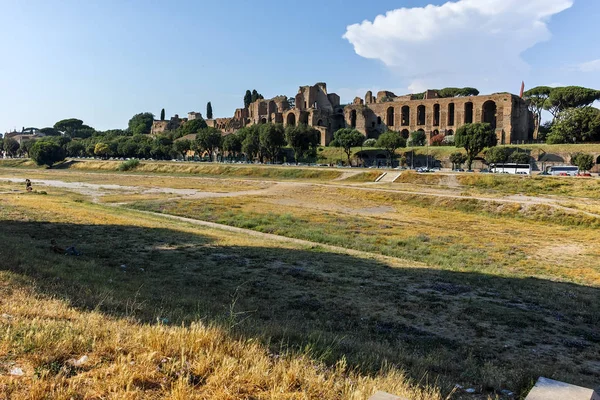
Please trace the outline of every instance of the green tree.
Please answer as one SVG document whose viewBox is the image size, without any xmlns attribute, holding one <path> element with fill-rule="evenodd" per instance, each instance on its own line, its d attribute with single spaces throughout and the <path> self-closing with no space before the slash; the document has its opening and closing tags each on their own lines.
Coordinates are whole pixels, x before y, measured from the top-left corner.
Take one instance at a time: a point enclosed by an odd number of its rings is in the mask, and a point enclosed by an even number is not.
<svg viewBox="0 0 600 400">
<path fill-rule="evenodd" d="M 507 162 L 510 156 L 511 149 L 504 147 L 490 147 L 485 153 L 485 160 L 488 165 L 495 164 L 503 164 Z"/>
<path fill-rule="evenodd" d="M 160 114 L 160 120 L 163 121 L 165 120 L 165 110 L 163 107 Z"/>
<path fill-rule="evenodd" d="M 59 121 L 54 124 L 54 129 L 58 131 L 62 132 L 72 137 L 74 132 L 75 132 L 83 127 L 83 121 L 75 118 L 69 118 L 71 119 L 66 119 Z"/>
<path fill-rule="evenodd" d="M 450 154 L 449 158 L 452 164 L 452 169 L 459 168 L 467 161 L 467 157 L 466 154 L 459 152 L 455 152 L 451 154 Z"/>
<path fill-rule="evenodd" d="M 66 152 L 64 148 L 54 141 L 48 140 L 39 140 L 34 143 L 31 149 L 31 158 L 35 161 L 37 165 L 45 165 L 50 168 L 56 163 L 64 160 L 66 156 Z"/>
<path fill-rule="evenodd" d="M 352 147 L 356 147 L 361 145 L 365 139 L 364 135 L 363 135 L 358 131 L 354 129 L 348 128 L 344 128 L 339 130 L 334 133 L 334 139 L 331 143 L 336 147 L 341 147 L 347 156 L 347 162 L 350 167 L 350 157 L 352 153 Z"/>
<path fill-rule="evenodd" d="M 593 107 L 585 107 L 581 108 L 574 108 L 568 109 L 558 114 L 547 138 L 547 143 L 551 144 L 566 143 L 579 143 L 600 140 L 600 110 Z"/>
<path fill-rule="evenodd" d="M 85 145 L 79 140 L 72 140 L 66 147 L 66 151 L 68 156 L 71 157 L 80 157 L 85 155 L 86 151 Z"/>
<path fill-rule="evenodd" d="M 250 90 L 247 90 L 244 96 L 244 108 L 248 108 L 249 106 L 252 102 L 252 94 Z"/>
<path fill-rule="evenodd" d="M 20 146 L 18 142 L 15 139 L 11 138 L 6 138 L 4 139 L 3 148 L 4 150 L 9 157 L 14 157 L 16 156 Z"/>
<path fill-rule="evenodd" d="M 22 142 L 18 150 L 18 153 L 23 156 L 28 157 L 30 156 L 30 152 L 31 148 L 36 141 L 37 140 L 27 140 Z"/>
<path fill-rule="evenodd" d="M 135 115 L 129 120 L 128 124 L 128 128 L 132 135 L 141 134 L 149 134 L 151 131 L 152 125 L 154 121 L 154 114 L 147 112 L 143 112 L 145 113 L 140 113 Z"/>
<path fill-rule="evenodd" d="M 95 144 L 94 149 L 94 153 L 95 155 L 103 158 L 107 158 L 109 153 L 110 148 L 109 148 L 108 144 L 99 142 Z"/>
<path fill-rule="evenodd" d="M 212 128 L 207 128 L 202 130 L 197 134 L 195 142 L 195 148 L 201 152 L 205 151 L 209 153 L 209 159 L 212 160 L 212 156 L 216 149 L 221 147 L 222 141 L 222 136 L 220 131 L 216 129 Z"/>
<path fill-rule="evenodd" d="M 267 123 L 259 126 L 259 138 L 260 146 L 265 149 L 266 155 L 272 164 L 276 162 L 282 147 L 286 144 L 284 129 L 282 124 L 277 124 Z"/>
<path fill-rule="evenodd" d="M 409 141 L 409 145 L 412 146 L 424 146 L 426 142 L 426 134 L 422 131 L 413 131 L 410 135 Z"/>
<path fill-rule="evenodd" d="M 223 151 L 227 152 L 230 158 L 233 156 L 236 157 L 242 150 L 242 139 L 240 135 L 236 134 L 229 134 L 223 138 L 223 144 L 222 142 Z"/>
<path fill-rule="evenodd" d="M 213 114 L 212 105 L 210 101 L 207 103 L 207 107 L 206 118 L 209 119 L 213 119 Z"/>
<path fill-rule="evenodd" d="M 455 136 L 455 146 L 465 148 L 467 155 L 467 162 L 469 171 L 472 167 L 472 163 L 475 158 L 481 151 L 487 147 L 492 147 L 497 145 L 497 138 L 494 130 L 489 123 L 475 123 L 473 124 L 466 124 L 457 129 Z"/>
<path fill-rule="evenodd" d="M 555 119 L 556 119 L 561 112 L 570 108 L 578 108 L 590 106 L 595 101 L 600 99 L 600 91 L 592 89 L 576 86 L 568 86 L 566 87 L 559 87 L 553 89 L 545 103 L 545 109 L 551 113 Z"/>
<path fill-rule="evenodd" d="M 47 136 L 60 136 L 61 134 L 61 132 L 56 129 L 52 127 L 50 127 L 40 128 L 40 132 Z"/>
<path fill-rule="evenodd" d="M 538 86 L 524 92 L 524 99 L 528 102 L 528 106 L 529 110 L 533 113 L 534 117 L 534 137 L 539 137 L 539 129 L 541 124 L 542 112 L 545 108 L 547 102 L 550 95 L 553 90 L 553 88 L 546 86 Z"/>
<path fill-rule="evenodd" d="M 314 151 L 320 142 L 320 132 L 316 129 L 305 124 L 300 124 L 295 126 L 288 126 L 285 131 L 285 135 L 287 143 L 293 150 L 296 164 L 310 152 Z"/>
<path fill-rule="evenodd" d="M 174 141 L 173 145 L 176 152 L 182 156 L 184 160 L 185 160 L 187 152 L 192 149 L 192 143 L 190 140 L 186 139 L 182 139 Z"/>
<path fill-rule="evenodd" d="M 245 153 L 247 159 L 252 160 L 258 157 L 262 161 L 263 158 L 260 143 L 259 131 L 257 125 L 251 125 L 253 126 L 246 127 L 239 130 L 237 134 L 239 135 L 242 142 L 242 152 Z"/>
<path fill-rule="evenodd" d="M 465 87 L 460 90 L 457 96 L 467 97 L 470 96 L 478 96 L 480 92 L 479 91 L 478 89 L 470 87 Z"/>
<path fill-rule="evenodd" d="M 201 131 L 208 128 L 207 124 L 203 118 L 196 118 L 198 119 L 191 120 L 184 123 L 180 129 L 180 131 L 183 137 L 184 136 L 190 134 L 196 134 Z"/>
<path fill-rule="evenodd" d="M 263 99 L 265 98 L 261 95 L 263 94 L 258 93 L 256 89 L 254 89 L 251 94 L 251 101 L 252 103 L 259 99 Z"/>
<path fill-rule="evenodd" d="M 592 169 L 594 165 L 594 160 L 593 155 L 579 152 L 571 155 L 571 164 L 576 166 L 582 171 L 588 171 Z"/>
<path fill-rule="evenodd" d="M 529 164 L 530 162 L 530 157 L 528 153 L 520 151 L 514 151 L 514 152 L 510 154 L 509 159 L 510 162 L 517 164 Z"/>
<path fill-rule="evenodd" d="M 382 134 L 381 134 L 377 142 L 377 147 L 384 148 L 388 156 L 389 163 L 391 166 L 396 155 L 396 149 L 406 147 L 406 139 L 403 138 L 400 133 L 393 131 L 388 131 Z"/>
<path fill-rule="evenodd" d="M 117 150 L 117 154 L 122 157 L 133 158 L 138 156 L 139 148 L 139 144 L 132 139 L 125 139 L 127 140 L 122 140 L 118 143 Z"/>
</svg>

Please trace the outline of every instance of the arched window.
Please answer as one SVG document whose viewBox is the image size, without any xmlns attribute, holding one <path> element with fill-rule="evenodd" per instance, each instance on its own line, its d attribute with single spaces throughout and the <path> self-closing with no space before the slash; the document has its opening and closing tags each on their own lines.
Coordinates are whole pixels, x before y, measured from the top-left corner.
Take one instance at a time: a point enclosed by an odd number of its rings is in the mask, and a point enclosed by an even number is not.
<svg viewBox="0 0 600 400">
<path fill-rule="evenodd" d="M 471 102 L 466 102 L 464 106 L 464 120 L 465 124 L 469 124 L 473 123 L 473 103 Z"/>
<path fill-rule="evenodd" d="M 495 102 L 490 100 L 491 101 L 487 101 L 483 104 L 482 115 L 483 113 L 482 122 L 487 123 L 488 123 L 495 129 L 497 124 L 497 120 L 496 115 L 497 111 L 497 107 Z"/>
<path fill-rule="evenodd" d="M 267 123 L 267 119 L 266 118 L 262 118 L 261 120 L 261 124 L 266 124 Z"/>
<path fill-rule="evenodd" d="M 433 126 L 439 126 L 440 124 L 440 106 L 439 104 L 435 104 L 434 106 L 433 121 Z"/>
<path fill-rule="evenodd" d="M 401 110 L 401 125 L 404 126 L 409 126 L 410 124 L 410 107 L 408 106 L 403 106 Z"/>
<path fill-rule="evenodd" d="M 454 126 L 455 120 L 455 105 L 454 103 L 450 103 L 448 106 L 448 120 L 447 125 L 450 126 Z"/>
<path fill-rule="evenodd" d="M 408 139 L 409 137 L 409 130 L 405 129 L 401 131 L 401 135 L 404 139 Z"/>
<path fill-rule="evenodd" d="M 387 126 L 392 127 L 394 126 L 394 108 L 392 107 L 388 107 L 386 114 Z"/>
<path fill-rule="evenodd" d="M 419 105 L 417 109 L 417 125 L 425 125 L 426 115 L 426 109 L 424 105 Z"/>
<path fill-rule="evenodd" d="M 381 125 L 382 124 L 382 120 L 381 117 L 378 116 L 377 119 L 377 125 Z"/>
<path fill-rule="evenodd" d="M 288 115 L 286 121 L 286 125 L 291 126 L 295 126 L 296 124 L 296 119 L 295 114 L 291 113 L 289 114 Z"/>
</svg>

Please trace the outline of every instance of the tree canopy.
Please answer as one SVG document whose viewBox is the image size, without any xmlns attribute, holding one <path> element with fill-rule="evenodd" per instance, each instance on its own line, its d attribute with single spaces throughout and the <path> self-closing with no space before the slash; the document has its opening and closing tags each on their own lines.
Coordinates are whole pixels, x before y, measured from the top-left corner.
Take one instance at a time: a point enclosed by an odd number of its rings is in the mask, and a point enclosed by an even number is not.
<svg viewBox="0 0 600 400">
<path fill-rule="evenodd" d="M 579 108 L 589 106 L 595 101 L 600 99 L 600 91 L 588 88 L 576 86 L 568 86 L 564 87 L 559 87 L 552 89 L 547 100 L 546 100 L 544 108 L 552 114 L 555 120 L 561 112 L 571 108 Z"/>
<path fill-rule="evenodd" d="M 184 136 L 190 134 L 196 134 L 202 130 L 208 128 L 208 127 L 204 119 L 200 117 L 195 118 L 197 119 L 189 120 L 182 125 L 180 129 L 181 135 Z"/>
<path fill-rule="evenodd" d="M 553 91 L 553 88 L 546 86 L 539 86 L 528 90 L 524 92 L 524 99 L 528 102 L 528 106 L 529 110 L 533 113 L 534 117 L 534 137 L 538 137 L 539 128 L 541 123 L 542 113 L 546 106 L 546 102 L 547 102 L 551 92 Z"/>
<path fill-rule="evenodd" d="M 566 143 L 579 143 L 600 140 L 600 110 L 593 107 L 584 107 L 582 108 L 573 108 L 565 110 L 558 114 L 555 122 L 550 129 L 550 132 L 547 138 L 547 143 L 551 144 Z"/>
<path fill-rule="evenodd" d="M 220 131 L 216 129 L 212 128 L 204 128 L 196 135 L 195 146 L 196 149 L 202 152 L 206 151 L 209 155 L 209 158 L 212 159 L 212 156 L 215 150 L 221 146 L 222 140 L 222 136 Z"/>
<path fill-rule="evenodd" d="M 63 146 L 53 140 L 37 140 L 31 148 L 30 153 L 31 158 L 35 161 L 37 165 L 45 165 L 51 168 L 56 163 L 64 160 L 66 156 L 66 152 Z"/>
<path fill-rule="evenodd" d="M 459 167 L 467 161 L 467 157 L 466 154 L 459 152 L 455 152 L 451 154 L 450 154 L 449 158 L 453 166 L 453 169 L 457 167 Z"/>
<path fill-rule="evenodd" d="M 490 147 L 485 153 L 484 157 L 487 164 L 503 164 L 507 162 L 510 156 L 511 150 L 506 147 Z"/>
<path fill-rule="evenodd" d="M 242 140 L 239 134 L 229 134 L 223 138 L 223 142 L 222 145 L 223 151 L 227 152 L 231 156 L 235 156 L 239 154 L 242 150 Z"/>
<path fill-rule="evenodd" d="M 477 96 L 480 92 L 476 88 L 468 87 L 463 88 L 447 87 L 449 88 L 444 88 L 436 91 L 439 97 L 444 98 L 460 97 Z"/>
<path fill-rule="evenodd" d="M 410 146 L 424 146 L 426 142 L 426 134 L 422 131 L 415 131 L 410 134 L 409 143 Z"/>
<path fill-rule="evenodd" d="M 259 126 L 259 142 L 261 147 L 265 149 L 266 156 L 268 157 L 271 162 L 276 162 L 281 148 L 286 144 L 283 124 L 277 124 L 267 123 Z"/>
<path fill-rule="evenodd" d="M 352 153 L 352 147 L 356 147 L 361 145 L 365 139 L 364 135 L 358 131 L 354 129 L 348 128 L 344 128 L 339 130 L 334 133 L 334 140 L 330 143 L 335 147 L 341 147 L 347 156 L 348 165 L 350 165 L 350 157 Z"/>
<path fill-rule="evenodd" d="M 320 142 L 320 132 L 316 129 L 305 124 L 300 124 L 296 126 L 288 126 L 285 131 L 285 134 L 288 145 L 293 149 L 296 162 L 297 163 L 310 152 L 316 148 Z"/>
<path fill-rule="evenodd" d="M 16 156 L 20 146 L 18 142 L 15 139 L 11 138 L 5 138 L 3 142 L 3 148 L 7 155 L 11 157 L 15 157 Z"/>
<path fill-rule="evenodd" d="M 478 154 L 487 147 L 491 147 L 496 146 L 497 142 L 495 131 L 489 123 L 476 123 L 472 124 L 467 124 L 458 128 L 455 135 L 455 146 L 465 148 L 467 155 L 467 159 L 468 169 L 471 169 L 473 161 Z"/>
<path fill-rule="evenodd" d="M 377 142 L 376 146 L 382 148 L 386 151 L 390 165 L 393 163 L 392 162 L 396 155 L 395 153 L 398 148 L 406 147 L 406 139 L 403 138 L 399 132 L 393 131 L 388 131 L 380 135 L 380 136 Z"/>
<path fill-rule="evenodd" d="M 149 134 L 151 131 L 152 125 L 154 121 L 154 114 L 147 112 L 143 112 L 145 113 L 140 113 L 135 115 L 129 120 L 128 124 L 128 128 L 130 132 L 134 135 L 139 134 Z"/>
<path fill-rule="evenodd" d="M 582 171 L 588 171 L 592 169 L 594 165 L 594 157 L 590 154 L 578 152 L 571 156 L 571 164 L 576 166 Z"/>
<path fill-rule="evenodd" d="M 207 103 L 207 107 L 206 118 L 209 119 L 213 119 L 213 111 L 211 102 L 210 101 Z"/>
</svg>

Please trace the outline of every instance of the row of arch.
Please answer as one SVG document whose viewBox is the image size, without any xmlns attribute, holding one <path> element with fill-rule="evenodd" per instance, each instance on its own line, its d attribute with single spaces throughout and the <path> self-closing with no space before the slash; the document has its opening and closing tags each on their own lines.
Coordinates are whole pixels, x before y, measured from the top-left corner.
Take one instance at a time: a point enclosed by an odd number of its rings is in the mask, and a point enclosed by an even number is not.
<svg viewBox="0 0 600 400">
<path fill-rule="evenodd" d="M 489 100 L 483 104 L 482 111 L 482 122 L 490 123 L 495 129 L 497 124 L 497 107 L 495 101 Z M 463 109 L 464 117 L 464 124 L 474 123 L 474 106 L 472 102 L 466 102 Z M 410 106 L 402 106 L 400 115 L 401 121 L 400 126 L 410 126 Z M 456 108 L 454 103 L 449 103 L 447 110 L 447 126 L 454 126 L 456 122 L 455 117 Z M 421 126 L 426 125 L 426 108 L 424 104 L 417 107 L 417 121 L 416 125 Z M 389 107 L 386 111 L 386 125 L 389 127 L 395 127 L 395 111 L 394 107 Z M 434 104 L 433 109 L 433 126 L 440 126 L 440 122 L 441 108 L 440 104 Z M 351 124 L 354 129 L 356 126 L 356 112 L 354 109 L 351 114 Z M 378 117 L 378 124 L 381 124 L 381 117 Z"/>
</svg>

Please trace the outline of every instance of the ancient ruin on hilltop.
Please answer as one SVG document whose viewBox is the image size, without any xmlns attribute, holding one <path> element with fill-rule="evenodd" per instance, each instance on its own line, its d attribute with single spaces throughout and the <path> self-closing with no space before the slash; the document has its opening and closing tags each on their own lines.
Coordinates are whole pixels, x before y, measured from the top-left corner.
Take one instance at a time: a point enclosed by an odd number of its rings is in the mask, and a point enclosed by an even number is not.
<svg viewBox="0 0 600 400">
<path fill-rule="evenodd" d="M 286 126 L 300 124 L 306 124 L 315 128 L 321 132 L 321 145 L 327 145 L 332 140 L 334 132 L 345 127 L 355 128 L 369 138 L 376 138 L 385 131 L 392 130 L 400 132 L 404 137 L 408 137 L 410 132 L 421 131 L 425 133 L 429 141 L 436 135 L 453 135 L 457 128 L 465 124 L 479 122 L 489 123 L 495 128 L 499 144 L 516 143 L 532 139 L 533 129 L 533 115 L 529 111 L 526 102 L 518 96 L 507 93 L 471 96 L 441 97 L 438 91 L 429 90 L 420 96 L 410 94 L 398 96 L 388 91 L 380 91 L 374 97 L 371 91 L 367 92 L 364 99 L 357 97 L 350 105 L 341 105 L 339 96 L 334 93 L 328 93 L 326 83 L 318 83 L 313 86 L 301 86 L 292 103 L 286 96 L 278 96 L 271 99 L 258 99 L 246 108 L 237 109 L 233 117 L 206 120 L 208 126 L 219 129 L 226 133 L 232 133 L 246 126 L 267 123 L 280 123 Z M 155 134 L 175 129 L 187 120 L 196 118 L 200 113 L 189 113 L 187 119 L 180 119 L 177 115 L 169 121 L 155 121 L 151 132 Z"/>
</svg>

